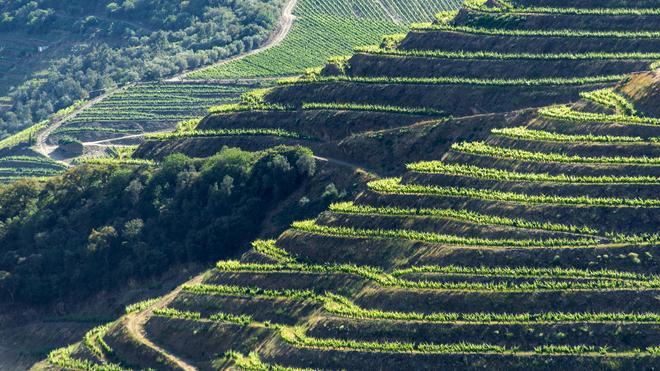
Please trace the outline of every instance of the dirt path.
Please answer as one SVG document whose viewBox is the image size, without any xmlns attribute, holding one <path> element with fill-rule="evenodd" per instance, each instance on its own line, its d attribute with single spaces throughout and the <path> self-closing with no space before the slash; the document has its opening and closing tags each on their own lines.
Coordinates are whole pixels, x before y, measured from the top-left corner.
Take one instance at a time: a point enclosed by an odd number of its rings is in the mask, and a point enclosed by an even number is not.
<svg viewBox="0 0 660 371">
<path fill-rule="evenodd" d="M 54 120 L 45 128 L 42 131 L 38 132 L 35 139 L 36 143 L 32 148 L 38 153 L 44 156 L 59 162 L 58 159 L 53 158 L 52 154 L 58 146 L 49 146 L 46 142 L 49 136 L 66 122 L 74 118 L 83 111 L 100 102 L 112 94 L 121 89 L 125 89 L 126 87 L 118 89 L 114 89 L 91 100 L 76 109 L 71 113 L 63 117 Z"/>
<path fill-rule="evenodd" d="M 197 369 L 184 360 L 166 351 L 166 350 L 152 342 L 147 336 L 144 326 L 148 320 L 153 314 L 154 310 L 168 306 L 182 290 L 185 285 L 201 284 L 206 273 L 203 273 L 177 287 L 176 289 L 164 296 L 157 302 L 144 311 L 127 315 L 125 322 L 126 329 L 130 335 L 144 345 L 156 352 L 169 361 L 174 364 L 182 370 L 187 371 L 193 371 Z"/>
<path fill-rule="evenodd" d="M 261 47 L 214 64 L 197 69 L 185 72 L 166 80 L 168 82 L 173 82 L 182 81 L 185 76 L 193 72 L 197 72 L 212 68 L 242 59 L 251 55 L 265 51 L 282 43 L 291 30 L 296 17 L 293 12 L 299 0 L 288 0 L 283 10 L 278 27 L 277 32 L 270 37 Z"/>
<path fill-rule="evenodd" d="M 139 133 L 139 134 L 128 135 L 126 136 L 108 139 L 101 140 L 92 142 L 84 142 L 83 145 L 86 146 L 98 146 L 107 145 L 110 143 L 128 139 L 132 139 L 137 138 L 144 137 L 147 133 Z M 148 133 L 149 134 L 154 134 L 152 133 Z"/>
<path fill-rule="evenodd" d="M 369 172 L 369 171 L 365 169 L 354 164 L 350 163 L 340 160 L 329 158 L 322 157 L 318 156 L 314 156 L 314 157 L 317 161 L 326 162 L 332 163 L 343 167 L 347 167 L 355 171 L 358 171 Z"/>
</svg>

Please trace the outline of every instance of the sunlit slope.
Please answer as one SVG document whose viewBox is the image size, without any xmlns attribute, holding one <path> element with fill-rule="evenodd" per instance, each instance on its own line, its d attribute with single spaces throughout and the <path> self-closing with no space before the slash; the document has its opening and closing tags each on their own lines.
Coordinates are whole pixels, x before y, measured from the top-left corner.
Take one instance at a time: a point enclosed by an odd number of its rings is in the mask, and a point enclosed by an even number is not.
<svg viewBox="0 0 660 371">
<path fill-rule="evenodd" d="M 334 204 L 314 220 L 299 221 L 274 241 L 258 241 L 239 260 L 225 261 L 161 300 L 147 303 L 116 322 L 91 334 L 91 341 L 51 354 L 51 364 L 71 364 L 77 359 L 126 367 L 176 369 L 262 369 L 288 367 L 295 369 L 474 369 L 551 370 L 653 369 L 660 361 L 660 271 L 658 266 L 660 211 L 660 77 L 655 69 L 660 49 L 658 10 L 647 3 L 585 2 L 501 1 L 470 1 L 460 13 L 441 14 L 435 23 L 418 25 L 407 35 L 386 38 L 382 44 L 361 48 L 351 59 L 336 59 L 302 78 L 280 81 L 280 86 L 243 95 L 242 103 L 215 107 L 195 128 L 153 137 L 136 152 L 141 157 L 158 159 L 174 150 L 201 156 L 228 145 L 255 147 L 281 143 L 310 145 L 317 155 L 346 166 L 363 167 L 387 175 L 369 184 L 355 200 Z M 574 30 L 540 26 L 551 14 L 558 24 L 575 24 Z M 643 25 L 630 23 L 630 16 L 642 17 Z M 398 164 L 379 164 L 378 157 Z"/>
<path fill-rule="evenodd" d="M 368 190 L 352 202 L 334 204 L 315 220 L 299 222 L 275 241 L 259 241 L 238 261 L 222 261 L 212 270 L 162 300 L 147 303 L 118 322 L 90 334 L 86 343 L 50 355 L 52 364 L 66 365 L 78 359 L 128 366 L 165 369 L 227 367 L 250 370 L 254 365 L 320 369 L 360 369 L 398 367 L 476 369 L 482 367 L 517 369 L 575 368 L 610 369 L 614 365 L 642 369 L 657 365 L 660 318 L 657 295 L 660 288 L 657 226 L 660 221 L 660 146 L 660 119 L 641 110 L 640 102 L 658 97 L 631 97 L 630 92 L 653 91 L 660 83 L 657 73 L 640 74 L 614 88 L 583 93 L 579 103 L 538 109 L 530 118 L 490 130 L 484 140 L 455 142 L 446 155 L 409 163 L 406 173 L 369 183 Z M 134 338 L 135 325 L 143 326 L 143 338 Z"/>
<path fill-rule="evenodd" d="M 404 32 L 410 23 L 431 20 L 436 12 L 458 8 L 460 0 L 435 0 L 431 1 L 411 0 L 362 0 L 358 1 L 338 0 L 327 1 L 321 0 L 300 0 L 294 11 L 296 18 L 292 31 L 282 43 L 273 48 L 235 62 L 225 63 L 187 75 L 193 79 L 204 79 L 292 75 L 301 73 L 307 68 L 322 64 L 329 56 L 350 54 L 355 46 L 377 42 L 383 34 Z"/>
</svg>

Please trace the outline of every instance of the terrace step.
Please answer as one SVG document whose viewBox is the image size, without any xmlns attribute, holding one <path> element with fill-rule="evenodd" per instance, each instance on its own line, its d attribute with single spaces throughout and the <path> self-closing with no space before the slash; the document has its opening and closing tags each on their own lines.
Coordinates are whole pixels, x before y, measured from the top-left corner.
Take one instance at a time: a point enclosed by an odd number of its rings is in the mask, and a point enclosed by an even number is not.
<svg viewBox="0 0 660 371">
<path fill-rule="evenodd" d="M 145 329 L 149 336 L 178 357 L 184 358 L 189 362 L 195 362 L 191 365 L 202 370 L 214 370 L 215 360 L 220 359 L 230 350 L 237 351 L 247 354 L 273 334 L 271 329 L 250 327 L 218 322 L 185 320 L 181 319 L 152 316 L 145 325 Z"/>
<path fill-rule="evenodd" d="M 544 131 L 570 135 L 580 135 L 587 134 L 603 136 L 617 136 L 640 137 L 644 139 L 655 138 L 660 137 L 660 126 L 655 126 L 635 124 L 623 124 L 592 122 L 575 122 L 559 120 L 548 118 L 540 118 L 531 121 L 527 127 L 528 129 Z"/>
<path fill-rule="evenodd" d="M 280 341 L 274 341 L 262 355 L 262 360 L 269 363 L 283 365 L 289 367 L 321 369 L 340 369 L 363 370 L 386 369 L 405 369 L 414 364 L 416 370 L 436 370 L 439 364 L 445 369 L 476 370 L 482 370 L 486 367 L 493 369 L 525 371 L 531 368 L 541 371 L 555 371 L 559 369 L 571 369 L 602 370 L 613 369 L 612 362 L 619 366 L 631 369 L 643 369 L 654 366 L 655 358 L 651 357 L 634 357 L 562 355 L 547 355 L 525 354 L 520 355 L 504 354 L 467 354 L 463 353 L 443 354 L 397 353 L 340 350 L 322 350 L 311 348 L 297 348 Z"/>
<path fill-rule="evenodd" d="M 572 197 L 609 198 L 628 198 L 634 194 L 636 198 L 649 199 L 658 199 L 658 187 L 660 183 L 646 184 L 632 183 L 628 184 L 604 183 L 569 183 L 555 182 L 485 179 L 474 177 L 466 176 L 410 172 L 403 177 L 403 184 L 410 184 L 427 186 L 450 187 L 480 189 L 486 189 L 495 191 L 519 193 L 529 195 L 538 195 Z"/>
<path fill-rule="evenodd" d="M 386 55 L 370 54 L 355 54 L 349 62 L 350 68 L 348 75 L 354 77 L 377 77 L 381 76 L 396 77 L 441 77 L 490 78 L 515 79 L 524 78 L 550 78 L 563 77 L 568 78 L 601 76 L 623 74 L 648 70 L 650 65 L 653 61 L 634 60 L 576 59 L 560 59 L 556 60 L 532 59 L 477 59 Z"/>
<path fill-rule="evenodd" d="M 609 269 L 645 273 L 659 273 L 660 269 L 655 257 L 660 253 L 660 245 L 650 246 L 615 245 L 611 246 L 576 247 L 506 247 L 484 246 L 463 246 L 425 243 L 409 240 L 393 240 L 361 239 L 318 235 L 288 230 L 278 241 L 278 246 L 305 261 L 315 264 L 355 264 L 359 266 L 371 266 L 389 270 L 402 267 L 435 265 L 446 266 L 454 265 L 472 267 L 528 267 L 543 268 L 554 267 L 588 269 Z M 324 248 L 317 248 L 316 242 L 323 243 Z"/>
<path fill-rule="evenodd" d="M 571 291 L 536 291 L 514 292 L 488 291 L 433 291 L 429 290 L 419 291 L 391 288 L 367 289 L 353 301 L 363 308 L 376 309 L 387 311 L 428 313 L 441 312 L 475 313 L 484 312 L 507 313 L 507 314 L 556 312 L 573 313 L 593 312 L 608 313 L 635 313 L 656 312 L 660 303 L 659 290 L 603 290 L 591 291 L 587 290 Z"/>
<path fill-rule="evenodd" d="M 202 295 L 185 292 L 182 292 L 168 307 L 182 311 L 199 312 L 202 318 L 208 318 L 212 315 L 220 312 L 238 315 L 250 315 L 255 321 L 264 322 L 268 321 L 275 323 L 289 325 L 295 325 L 310 315 L 313 311 L 318 310 L 320 305 L 316 303 L 303 302 L 294 300 L 254 297 L 243 297 L 212 295 Z"/>
<path fill-rule="evenodd" d="M 148 153 L 150 159 L 160 161 L 172 153 L 182 153 L 190 157 L 208 157 L 212 156 L 225 146 L 235 148 L 240 148 L 246 151 L 262 151 L 276 146 L 283 145 L 293 146 L 300 145 L 307 146 L 312 148 L 321 142 L 316 141 L 275 136 L 258 135 L 254 136 L 249 136 L 230 136 L 182 138 L 163 141 L 154 140 L 147 142 L 140 147 L 140 151 L 133 156 L 140 159 L 143 153 Z"/>
<path fill-rule="evenodd" d="M 428 245 L 409 252 L 407 264 L 414 266 L 439 265 L 483 266 L 494 267 L 513 267 L 522 266 L 540 268 L 556 267 L 586 269 L 612 269 L 644 273 L 652 272 L 656 274 L 660 272 L 657 265 L 654 255 L 660 252 L 660 246 L 626 246 L 577 248 L 559 247 L 536 248 L 532 249 L 524 247 L 520 248 L 474 247 L 470 248 L 439 245 Z"/>
<path fill-rule="evenodd" d="M 294 230 L 290 230 L 283 233 L 277 241 L 277 246 L 283 249 L 293 256 L 299 257 L 303 261 L 313 264 L 354 264 L 360 266 L 371 266 L 390 269 L 396 266 L 396 262 L 403 258 L 418 246 L 423 245 L 419 242 L 404 240 L 377 240 L 346 238 L 318 235 Z"/>
<path fill-rule="evenodd" d="M 334 227 L 346 227 L 373 230 L 406 230 L 422 232 L 454 235 L 464 237 L 470 237 L 492 239 L 552 239 L 556 238 L 567 239 L 585 238 L 583 235 L 546 231 L 490 225 L 482 225 L 449 218 L 415 217 L 404 216 L 356 215 L 329 213 L 324 213 L 317 220 L 317 224 Z"/>
<path fill-rule="evenodd" d="M 494 35 L 456 31 L 434 30 L 422 30 L 418 31 L 412 30 L 401 43 L 399 48 L 403 50 L 422 50 L 467 51 L 472 52 L 485 51 L 501 53 L 591 53 L 656 53 L 660 48 L 660 38 L 623 38 L 589 37 L 532 36 L 526 36 Z"/>
<path fill-rule="evenodd" d="M 246 287 L 257 287 L 267 290 L 310 290 L 315 292 L 322 293 L 328 290 L 342 294 L 349 294 L 360 287 L 365 284 L 365 280 L 352 275 L 336 273 L 309 273 L 287 272 L 266 272 L 262 273 L 244 272 L 222 272 L 214 271 L 204 282 L 204 284 L 211 285 L 224 285 Z"/>
<path fill-rule="evenodd" d="M 416 208 L 463 209 L 486 214 L 505 217 L 515 217 L 538 221 L 589 227 L 606 232 L 614 232 L 632 234 L 657 233 L 654 227 L 660 222 L 660 208 L 616 207 L 607 207 L 524 203 L 509 201 L 497 201 L 465 197 L 453 197 L 399 194 L 381 194 L 371 191 L 367 191 L 358 197 L 357 204 L 363 204 L 378 207 Z"/>
<path fill-rule="evenodd" d="M 320 338 L 332 338 L 362 341 L 419 343 L 417 342 L 442 343 L 457 343 L 462 341 L 470 343 L 485 343 L 504 346 L 510 348 L 518 346 L 523 350 L 531 350 L 535 347 L 545 345 L 580 345 L 607 346 L 620 350 L 625 350 L 637 348 L 644 349 L 655 344 L 654 334 L 660 330 L 660 324 L 628 323 L 624 325 L 618 323 L 565 323 L 559 324 L 537 323 L 508 323 L 502 324 L 492 323 L 426 323 L 418 321 L 379 320 L 375 319 L 359 320 L 335 317 L 322 317 L 312 323 L 307 335 Z"/>
<path fill-rule="evenodd" d="M 554 175 L 569 174 L 577 176 L 660 176 L 660 167 L 656 166 L 648 166 L 628 164 L 624 165 L 618 164 L 565 163 L 563 162 L 543 162 L 525 161 L 514 159 L 501 158 L 483 155 L 459 152 L 451 150 L 442 160 L 443 162 L 465 164 L 482 167 L 488 167 L 512 171 L 527 172 L 548 173 Z"/>
<path fill-rule="evenodd" d="M 645 9 L 646 8 L 657 8 L 658 6 L 657 0 L 514 0 L 513 3 L 520 6 L 533 7 L 548 7 L 571 8 L 635 8 Z"/>
<path fill-rule="evenodd" d="M 311 82 L 282 87 L 267 96 L 268 101 L 278 104 L 288 104 L 300 106 L 312 96 L 320 103 L 342 103 L 376 105 L 392 105 L 406 107 L 424 107 L 442 111 L 451 115 L 469 115 L 483 113 L 506 112 L 523 108 L 544 106 L 577 100 L 581 91 L 605 87 L 607 84 L 582 85 L 538 86 L 515 85 L 506 87 L 465 84 L 439 84 L 435 85 L 387 83 L 331 82 Z"/>
<path fill-rule="evenodd" d="M 573 156 L 590 157 L 660 157 L 660 144 L 612 143 L 600 143 L 552 142 L 530 140 L 493 135 L 485 141 L 488 145 L 505 148 L 518 149 L 533 152 L 559 153 Z"/>
<path fill-rule="evenodd" d="M 424 116 L 378 112 L 360 111 L 311 110 L 307 111 L 287 111 L 283 112 L 273 111 L 254 111 L 219 114 L 213 114 L 200 123 L 199 130 L 250 128 L 274 128 L 292 131 L 308 136 L 328 141 L 342 139 L 351 135 L 368 131 L 385 129 L 410 125 L 420 121 L 427 120 L 429 116 Z"/>
<path fill-rule="evenodd" d="M 463 26 L 531 30 L 578 30 L 601 31 L 624 31 L 628 32 L 641 31 L 657 31 L 660 27 L 660 15 L 620 15 L 562 14 L 521 13 L 515 12 L 493 13 L 462 9 L 454 21 L 455 25 Z"/>
</svg>

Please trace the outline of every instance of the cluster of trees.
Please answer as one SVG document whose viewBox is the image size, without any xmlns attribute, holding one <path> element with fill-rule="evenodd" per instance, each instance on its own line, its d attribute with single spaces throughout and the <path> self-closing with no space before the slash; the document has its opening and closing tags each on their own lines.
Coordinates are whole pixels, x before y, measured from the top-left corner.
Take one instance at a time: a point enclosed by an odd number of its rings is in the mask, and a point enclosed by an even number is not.
<svg viewBox="0 0 660 371">
<path fill-rule="evenodd" d="M 44 184 L 27 179 L 0 188 L 0 300 L 44 304 L 57 298 L 80 297 L 121 284 L 127 280 L 151 276 L 164 271 L 173 264 L 192 261 L 214 261 L 247 245 L 256 235 L 268 210 L 295 190 L 303 180 L 314 174 L 316 164 L 310 151 L 299 147 L 278 147 L 262 152 L 247 152 L 236 149 L 225 149 L 209 159 L 192 159 L 180 154 L 171 155 L 159 166 L 131 168 L 110 165 L 80 166 Z"/>
<path fill-rule="evenodd" d="M 211 63 L 258 47 L 266 40 L 278 21 L 282 0 L 67 0 L 13 0 L 0 3 L 0 32 L 28 32 L 36 35 L 50 33 L 57 30 L 83 41 L 74 45 L 71 50 L 60 58 L 52 61 L 46 73 L 15 88 L 9 93 L 13 103 L 11 109 L 0 114 L 0 135 L 13 132 L 46 118 L 54 112 L 70 105 L 74 102 L 100 93 L 105 89 L 135 81 L 157 79 Z"/>
</svg>

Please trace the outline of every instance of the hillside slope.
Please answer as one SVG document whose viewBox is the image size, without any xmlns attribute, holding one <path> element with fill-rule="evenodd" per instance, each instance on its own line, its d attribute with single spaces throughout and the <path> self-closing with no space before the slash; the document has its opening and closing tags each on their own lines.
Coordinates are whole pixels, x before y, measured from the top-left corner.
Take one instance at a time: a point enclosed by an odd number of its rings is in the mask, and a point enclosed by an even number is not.
<svg viewBox="0 0 660 371">
<path fill-rule="evenodd" d="M 137 150 L 136 156 L 157 160 L 174 151 L 204 157 L 227 145 L 255 150 L 278 144 L 306 144 L 320 157 L 361 167 L 388 176 L 368 183 L 367 190 L 350 202 L 336 203 L 315 219 L 297 222 L 274 241 L 256 241 L 240 260 L 219 261 L 214 268 L 161 298 L 137 305 L 118 321 L 91 331 L 82 343 L 53 352 L 41 367 L 193 369 L 462 369 L 552 370 L 653 369 L 660 363 L 660 243 L 657 229 L 660 224 L 660 113 L 660 72 L 654 69 L 660 52 L 660 12 L 650 0 L 623 4 L 616 1 L 472 0 L 460 12 L 440 15 L 434 24 L 417 25 L 408 35 L 387 37 L 381 45 L 362 48 L 350 60 L 338 59 L 302 78 L 282 80 L 280 86 L 243 95 L 243 103 L 216 107 L 195 128 L 154 136 Z"/>
<path fill-rule="evenodd" d="M 210 106 L 226 103 L 236 103 L 244 91 L 261 86 L 273 86 L 273 76 L 302 73 L 305 69 L 322 63 L 330 56 L 350 53 L 355 45 L 376 42 L 383 33 L 402 32 L 411 22 L 431 20 L 437 11 L 457 8 L 459 1 L 447 0 L 414 3 L 395 1 L 364 0 L 354 4 L 343 0 L 329 2 L 313 0 L 291 1 L 285 4 L 278 32 L 259 46 L 252 36 L 244 36 L 245 48 L 236 47 L 236 52 L 245 51 L 216 65 L 201 69 L 197 54 L 205 55 L 203 50 L 183 61 L 178 55 L 176 71 L 189 70 L 193 72 L 164 80 L 129 85 L 119 89 L 111 89 L 93 100 L 79 103 L 73 110 L 75 118 L 55 118 L 35 126 L 36 140 L 24 133 L 0 142 L 0 158 L 20 156 L 35 158 L 33 162 L 51 159 L 64 161 L 59 167 L 81 157 L 95 157 L 112 155 L 114 146 L 125 146 L 140 143 L 142 134 L 174 129 L 177 123 L 202 116 Z M 11 181 L 25 176 L 57 174 L 51 167 L 38 168 L 23 166 L 19 163 L 1 181 Z M 60 140 L 81 142 L 75 151 L 58 148 Z M 128 16 L 121 6 L 119 10 L 112 12 L 108 22 L 119 22 L 118 18 Z M 171 72 L 150 73 L 148 80 L 159 80 Z M 103 12 L 103 6 L 94 7 L 90 5 L 85 10 Z M 149 69 L 167 62 L 147 64 Z M 221 49 L 218 58 L 230 56 Z M 215 61 L 209 57 L 202 64 Z M 261 5 L 255 3 L 250 5 L 262 9 Z M 137 6 L 143 11 L 144 3 Z M 222 83 L 210 80 L 223 79 Z M 233 4 L 240 8 L 242 2 Z M 191 43 L 190 48 L 199 49 Z M 100 94 L 101 90 L 89 95 Z M 86 31 L 92 33 L 95 28 Z"/>
<path fill-rule="evenodd" d="M 277 24 L 277 18 L 282 1 L 193 2 L 137 0 L 115 2 L 106 0 L 75 0 L 64 2 L 48 0 L 17 0 L 0 3 L 0 42 L 2 73 L 0 77 L 0 95 L 8 94 L 0 111 L 0 136 L 17 131 L 45 119 L 58 110 L 69 106 L 78 100 L 96 96 L 105 89 L 142 80 L 153 80 L 218 61 L 257 47 L 266 40 Z"/>
<path fill-rule="evenodd" d="M 423 22 L 431 20 L 437 12 L 456 9 L 461 2 L 457 0 L 433 0 L 429 1 L 411 0 L 361 0 L 357 1 L 337 0 L 297 0 L 297 5 L 293 13 L 295 20 L 291 33 L 281 44 L 264 52 L 235 61 L 225 62 L 187 74 L 188 79 L 226 79 L 264 77 L 301 74 L 306 68 L 314 67 L 325 62 L 328 57 L 350 54 L 355 46 L 376 42 L 384 34 L 403 32 L 412 22 Z"/>
</svg>

